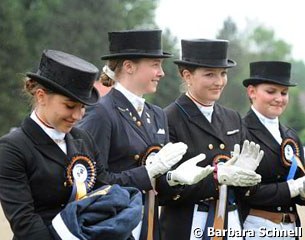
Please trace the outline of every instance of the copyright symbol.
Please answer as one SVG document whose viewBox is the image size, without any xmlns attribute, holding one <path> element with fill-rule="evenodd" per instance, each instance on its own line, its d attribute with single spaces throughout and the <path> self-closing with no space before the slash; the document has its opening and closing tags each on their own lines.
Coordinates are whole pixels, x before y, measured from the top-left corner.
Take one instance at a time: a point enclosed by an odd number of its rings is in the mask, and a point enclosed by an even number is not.
<svg viewBox="0 0 305 240">
<path fill-rule="evenodd" d="M 195 228 L 193 232 L 194 233 L 194 237 L 197 238 L 201 238 L 203 236 L 203 232 L 201 228 Z"/>
</svg>

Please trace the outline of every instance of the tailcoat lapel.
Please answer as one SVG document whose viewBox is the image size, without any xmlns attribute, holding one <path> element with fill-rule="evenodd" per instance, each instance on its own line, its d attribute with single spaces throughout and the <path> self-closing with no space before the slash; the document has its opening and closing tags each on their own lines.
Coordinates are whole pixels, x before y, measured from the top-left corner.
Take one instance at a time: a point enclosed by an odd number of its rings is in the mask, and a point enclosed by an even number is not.
<svg viewBox="0 0 305 240">
<path fill-rule="evenodd" d="M 194 104 L 192 100 L 185 95 L 183 95 L 175 101 L 176 104 L 182 112 L 184 112 L 187 116 L 190 122 L 191 122 L 197 126 L 202 130 L 215 137 L 221 141 L 224 142 L 222 138 L 215 129 L 214 125 L 219 124 L 220 127 L 221 125 L 222 119 L 217 116 L 217 109 L 214 108 L 214 111 L 212 117 L 212 124 L 207 120 L 205 116 L 201 113 L 197 106 Z"/>
<path fill-rule="evenodd" d="M 67 148 L 67 154 L 65 154 L 55 142 L 41 129 L 39 125 L 38 125 L 29 117 L 24 120 L 22 127 L 25 133 L 31 140 L 34 144 L 36 149 L 43 155 L 48 159 L 57 163 L 63 167 L 66 168 L 70 161 L 72 157 L 78 154 L 88 154 L 88 150 L 85 148 L 85 144 L 83 139 L 77 138 L 77 136 L 71 134 L 73 130 L 69 133 L 67 133 L 65 137 Z"/>
<path fill-rule="evenodd" d="M 128 99 L 121 93 L 115 89 L 113 89 L 111 93 L 113 96 L 113 100 L 115 107 L 119 112 L 120 114 L 135 131 L 145 142 L 148 146 L 149 145 L 153 142 L 149 135 L 145 127 L 144 126 L 143 121 L 140 117 L 135 109 Z"/>
<path fill-rule="evenodd" d="M 292 133 L 288 130 L 290 129 L 288 128 L 280 123 L 279 122 L 279 127 L 281 135 L 283 139 L 291 137 L 292 138 L 294 138 L 294 136 L 289 133 Z"/>
<path fill-rule="evenodd" d="M 70 158 L 75 155 L 78 154 L 84 154 L 86 153 L 86 149 L 84 149 L 84 143 L 82 139 L 79 139 L 75 137 L 73 137 L 71 133 L 67 133 L 65 138 L 67 146 L 67 154 Z"/>
<path fill-rule="evenodd" d="M 279 146 L 279 144 L 268 130 L 260 121 L 256 115 L 251 109 L 246 116 L 245 119 L 246 124 L 248 129 L 252 134 L 252 136 L 255 136 L 259 141 L 263 143 L 270 149 L 275 153 L 278 154 Z M 283 133 L 282 131 L 286 132 L 286 128 L 280 125 L 281 134 L 284 134 Z M 282 139 L 284 136 L 282 135 Z"/>
<path fill-rule="evenodd" d="M 49 159 L 55 162 L 64 167 L 66 167 L 67 161 L 68 163 L 68 158 L 67 156 L 57 145 L 41 128 L 38 124 L 29 117 L 27 117 L 23 123 L 22 128 L 25 133 L 31 140 L 35 145 L 35 148 L 48 159 Z"/>
</svg>

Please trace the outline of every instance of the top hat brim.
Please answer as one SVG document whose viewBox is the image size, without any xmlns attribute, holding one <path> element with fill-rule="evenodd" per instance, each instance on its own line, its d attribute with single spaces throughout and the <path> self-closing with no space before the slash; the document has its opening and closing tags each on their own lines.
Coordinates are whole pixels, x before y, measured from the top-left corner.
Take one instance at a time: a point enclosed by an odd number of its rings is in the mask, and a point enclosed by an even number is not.
<svg viewBox="0 0 305 240">
<path fill-rule="evenodd" d="M 101 59 L 104 60 L 116 59 L 125 58 L 169 58 L 173 56 L 170 53 L 164 52 L 162 54 L 156 53 L 116 53 L 102 56 Z"/>
<path fill-rule="evenodd" d="M 216 68 L 230 68 L 236 66 L 236 62 L 230 59 L 229 59 L 225 62 L 221 62 L 223 61 L 216 63 L 218 62 L 213 63 L 209 63 L 207 59 L 207 62 L 195 62 L 180 60 L 175 60 L 174 63 L 178 65 L 183 65 L 199 67 Z"/>
<path fill-rule="evenodd" d="M 267 78 L 249 78 L 244 80 L 243 79 L 243 84 L 246 88 L 247 87 L 250 85 L 255 85 L 265 83 L 269 83 L 284 86 L 290 87 L 297 86 L 297 84 L 292 82 L 283 82 L 285 81 L 280 82 L 276 80 Z"/>
<path fill-rule="evenodd" d="M 50 80 L 50 79 L 43 77 L 35 73 L 34 73 L 29 72 L 25 75 L 35 80 L 39 83 L 45 87 L 50 90 L 68 97 L 78 102 L 82 103 L 86 105 L 92 105 L 96 104 L 99 98 L 99 94 L 97 89 L 94 87 L 93 86 L 92 91 L 90 97 L 86 98 L 80 97 L 74 94 L 55 82 Z"/>
</svg>

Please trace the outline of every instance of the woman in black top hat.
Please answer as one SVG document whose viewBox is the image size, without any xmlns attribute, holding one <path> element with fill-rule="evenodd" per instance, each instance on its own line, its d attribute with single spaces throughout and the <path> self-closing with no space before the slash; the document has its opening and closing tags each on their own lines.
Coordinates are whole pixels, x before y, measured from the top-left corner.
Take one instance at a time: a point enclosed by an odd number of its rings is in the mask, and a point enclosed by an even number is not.
<svg viewBox="0 0 305 240">
<path fill-rule="evenodd" d="M 21 127 L 0 138 L 0 198 L 2 207 L 14 234 L 14 239 L 52 239 L 48 228 L 56 215 L 64 209 L 68 203 L 81 198 L 88 192 L 105 184 L 117 183 L 123 185 L 142 187 L 135 177 L 129 177 L 142 171 L 146 171 L 144 167 L 140 167 L 132 172 L 117 174 L 106 172 L 103 166 L 101 155 L 97 149 L 92 138 L 84 131 L 73 127 L 83 117 L 85 110 L 85 105 L 92 105 L 96 103 L 99 97 L 97 91 L 93 86 L 98 70 L 95 66 L 75 56 L 55 50 L 45 50 L 42 55 L 39 70 L 35 73 L 27 73 L 27 78 L 25 82 L 25 90 L 31 95 L 33 102 L 33 110 L 30 116 L 24 119 Z M 141 215 L 141 197 L 139 193 L 138 211 L 134 211 L 133 217 L 124 220 L 124 228 L 119 224 L 113 231 L 122 230 L 120 240 L 131 234 L 131 230 L 139 223 Z M 106 216 L 103 209 L 91 217 L 97 218 L 99 213 L 106 217 L 112 209 L 107 209 Z M 88 231 L 97 237 L 100 230 L 93 227 Z M 102 237 L 109 240 L 110 224 L 107 229 L 107 234 Z M 127 197 L 126 192 L 121 198 L 114 201 L 121 206 L 117 201 Z M 57 226 L 57 230 L 63 230 L 63 225 Z M 117 210 L 119 214 L 124 207 Z M 117 232 L 110 236 L 118 236 Z M 84 232 L 76 229 L 79 234 Z M 132 208 L 127 204 L 126 208 Z"/>
<path fill-rule="evenodd" d="M 182 59 L 174 61 L 178 66 L 180 74 L 187 91 L 165 109 L 169 123 L 170 140 L 174 142 L 181 141 L 188 145 L 188 152 L 184 155 L 184 159 L 190 158 L 201 152 L 205 152 L 206 156 L 205 162 L 199 162 L 199 166 L 217 166 L 214 172 L 197 184 L 185 188 L 181 191 L 168 187 L 164 183 L 159 187 L 161 195 L 168 195 L 163 201 L 165 205 L 161 211 L 162 237 L 167 240 L 182 239 L 210 239 L 213 233 L 209 233 L 208 228 L 226 229 L 241 230 L 241 224 L 237 210 L 238 199 L 236 199 L 231 188 L 227 191 L 225 186 L 249 186 L 260 182 L 260 177 L 252 170 L 243 169 L 237 165 L 224 165 L 220 162 L 230 159 L 236 143 L 241 144 L 245 138 L 245 130 L 241 123 L 241 117 L 237 112 L 219 105 L 217 101 L 227 83 L 227 69 L 237 65 L 233 60 L 227 58 L 228 41 L 222 40 L 193 39 L 195 40 L 182 40 Z M 258 146 L 253 143 L 245 142 L 245 150 L 250 150 L 253 159 L 244 159 L 248 161 L 259 162 L 262 156 Z M 225 208 L 216 208 L 216 201 L 219 197 L 219 205 Z M 234 153 L 239 153 L 237 148 Z M 221 188 L 222 194 L 218 194 Z"/>
<path fill-rule="evenodd" d="M 105 85 L 113 85 L 112 90 L 93 107 L 89 108 L 79 126 L 89 131 L 93 136 L 100 150 L 106 156 L 105 163 L 110 171 L 117 172 L 134 169 L 146 162 L 146 157 L 152 160 L 150 153 L 159 152 L 154 156 L 161 159 L 166 166 L 170 162 L 180 160 L 188 147 L 182 143 L 168 143 L 168 134 L 167 121 L 164 112 L 157 106 L 147 103 L 143 97 L 143 94 L 154 93 L 160 80 L 164 75 L 162 64 L 163 59 L 172 56 L 161 49 L 161 30 L 130 30 L 130 31 L 109 32 L 109 46 L 110 54 L 105 55 L 101 58 L 108 61 L 103 70 L 102 79 Z M 150 167 L 146 165 L 147 173 L 140 173 L 134 176 L 139 182 L 141 190 L 149 191 L 145 196 L 145 203 L 143 221 L 134 232 L 135 239 L 159 239 L 158 216 L 158 203 L 154 196 L 153 188 L 155 180 L 159 175 L 153 174 Z M 175 178 L 189 184 L 193 181 L 205 177 L 213 168 L 197 168 L 195 162 L 203 159 L 205 155 L 200 155 L 191 161 L 189 167 L 193 169 L 193 175 L 186 179 Z"/>
<path fill-rule="evenodd" d="M 256 231 L 256 236 L 259 235 L 259 228 L 264 227 L 270 230 L 271 229 L 283 230 L 287 232 L 291 230 L 295 231 L 295 227 L 300 225 L 297 213 L 296 204 L 305 205 L 304 153 L 302 145 L 295 131 L 283 125 L 279 122 L 279 118 L 285 110 L 287 106 L 289 98 L 289 87 L 297 86 L 290 79 L 291 64 L 287 62 L 273 61 L 250 62 L 250 78 L 243 81 L 243 85 L 247 88 L 247 93 L 251 103 L 251 109 L 243 120 L 249 131 L 249 137 L 259 144 L 266 154 L 257 169 L 257 171 L 262 177 L 262 183 L 250 189 L 246 198 L 248 216 L 245 222 L 245 229 L 252 229 Z M 280 239 L 296 239 L 292 234 L 286 238 Z M 269 234 L 267 237 L 274 239 L 275 235 Z"/>
</svg>

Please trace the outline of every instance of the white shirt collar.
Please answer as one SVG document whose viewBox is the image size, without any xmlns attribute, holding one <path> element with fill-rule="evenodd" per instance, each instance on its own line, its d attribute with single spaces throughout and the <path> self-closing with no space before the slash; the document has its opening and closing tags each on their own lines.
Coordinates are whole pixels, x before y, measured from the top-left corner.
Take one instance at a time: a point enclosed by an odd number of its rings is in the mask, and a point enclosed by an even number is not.
<svg viewBox="0 0 305 240">
<path fill-rule="evenodd" d="M 277 117 L 273 119 L 268 118 L 264 116 L 260 113 L 252 106 L 251 107 L 251 108 L 259 119 L 262 124 L 263 124 L 276 140 L 280 145 L 282 141 L 282 139 L 281 134 L 279 128 L 279 121 Z"/>
<path fill-rule="evenodd" d="M 50 138 L 56 141 L 59 140 L 64 140 L 65 134 L 66 133 L 60 132 L 52 128 L 50 128 L 43 124 L 36 115 L 35 110 L 31 113 L 31 115 L 30 116 L 32 120 L 34 120 L 43 130 Z"/>
<path fill-rule="evenodd" d="M 278 117 L 277 117 L 273 119 L 268 118 L 263 115 L 255 109 L 253 105 L 252 104 L 251 108 L 257 116 L 263 125 L 267 126 L 271 125 L 275 125 L 279 126 L 279 122 Z"/>
<path fill-rule="evenodd" d="M 207 119 L 211 124 L 212 119 L 212 115 L 214 110 L 214 105 L 210 106 L 203 106 L 199 104 L 194 101 L 193 101 L 196 105 L 200 111 Z"/>
<path fill-rule="evenodd" d="M 145 103 L 145 99 L 141 97 L 140 97 L 126 89 L 123 85 L 118 82 L 116 82 L 114 86 L 115 89 L 119 91 L 129 100 L 140 116 L 141 116 L 142 113 L 144 108 Z"/>
</svg>

